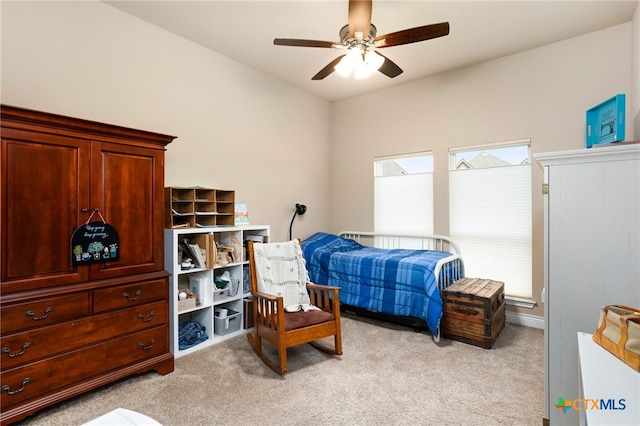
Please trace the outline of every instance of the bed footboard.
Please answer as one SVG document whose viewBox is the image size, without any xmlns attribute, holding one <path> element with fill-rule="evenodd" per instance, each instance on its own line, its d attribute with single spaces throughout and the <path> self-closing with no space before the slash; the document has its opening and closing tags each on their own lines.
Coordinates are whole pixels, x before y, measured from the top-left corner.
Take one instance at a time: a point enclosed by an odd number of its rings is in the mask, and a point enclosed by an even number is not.
<svg viewBox="0 0 640 426">
<path fill-rule="evenodd" d="M 452 285 L 454 282 L 464 278 L 464 265 L 460 255 L 456 254 L 448 257 L 438 262 L 435 273 L 440 294 L 445 289 Z"/>
<path fill-rule="evenodd" d="M 440 293 L 442 295 L 444 289 L 445 289 L 452 285 L 456 281 L 464 278 L 464 267 L 462 259 L 459 254 L 455 254 L 439 261 L 436 266 L 435 271 L 437 285 Z M 434 340 L 437 344 L 440 340 L 442 325 L 438 326 L 437 332 L 434 336 Z"/>
</svg>

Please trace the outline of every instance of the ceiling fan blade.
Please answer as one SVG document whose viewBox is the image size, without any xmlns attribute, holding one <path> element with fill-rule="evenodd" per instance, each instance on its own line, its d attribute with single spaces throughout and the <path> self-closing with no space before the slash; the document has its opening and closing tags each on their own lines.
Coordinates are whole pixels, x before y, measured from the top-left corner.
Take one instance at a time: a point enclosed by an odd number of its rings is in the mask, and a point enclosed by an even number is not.
<svg viewBox="0 0 640 426">
<path fill-rule="evenodd" d="M 414 28 L 400 31 L 380 36 L 374 39 L 374 45 L 378 48 L 383 48 L 423 41 L 448 35 L 449 33 L 449 22 L 442 22 L 444 23 L 433 24 Z"/>
<path fill-rule="evenodd" d="M 328 76 L 329 75 L 334 72 L 334 68 L 340 61 L 345 55 L 341 55 L 335 59 L 326 66 L 315 75 L 312 78 L 312 80 L 321 80 Z"/>
<path fill-rule="evenodd" d="M 349 33 L 351 38 L 355 38 L 355 32 L 362 32 L 362 36 L 365 40 L 368 37 L 370 29 L 372 9 L 372 0 L 349 0 L 348 19 Z"/>
<path fill-rule="evenodd" d="M 304 47 L 308 47 L 331 48 L 336 44 L 332 42 L 311 40 L 295 39 L 277 38 L 272 42 L 276 45 L 289 46 Z"/>
<path fill-rule="evenodd" d="M 382 73 L 390 78 L 393 78 L 403 73 L 403 70 L 391 60 L 378 52 L 376 52 L 386 60 L 384 62 L 378 71 Z"/>
</svg>

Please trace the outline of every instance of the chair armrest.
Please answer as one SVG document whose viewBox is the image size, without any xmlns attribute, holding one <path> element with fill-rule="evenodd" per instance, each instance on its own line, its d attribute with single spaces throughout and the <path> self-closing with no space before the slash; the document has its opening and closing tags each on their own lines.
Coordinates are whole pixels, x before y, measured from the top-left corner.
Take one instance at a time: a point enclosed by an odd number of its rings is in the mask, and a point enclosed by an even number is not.
<svg viewBox="0 0 640 426">
<path fill-rule="evenodd" d="M 280 297 L 260 292 L 252 292 L 254 308 L 254 322 L 260 325 L 271 329 L 277 332 L 279 323 L 284 323 L 284 304 L 283 297 Z"/>
<path fill-rule="evenodd" d="M 266 299 L 270 301 L 274 301 L 275 302 L 280 297 L 261 292 L 251 292 L 251 294 L 254 298 L 261 299 Z"/>
<path fill-rule="evenodd" d="M 307 282 L 306 285 L 308 289 L 315 289 L 326 290 L 324 289 L 331 290 L 340 290 L 340 287 L 335 286 L 323 285 L 318 284 L 310 282 Z"/>
<path fill-rule="evenodd" d="M 340 307 L 339 292 L 340 288 L 336 286 L 321 285 L 309 282 L 307 282 L 306 286 L 309 292 L 310 300 L 311 304 L 319 308 L 328 312 L 334 313 L 334 315 L 339 315 Z"/>
</svg>

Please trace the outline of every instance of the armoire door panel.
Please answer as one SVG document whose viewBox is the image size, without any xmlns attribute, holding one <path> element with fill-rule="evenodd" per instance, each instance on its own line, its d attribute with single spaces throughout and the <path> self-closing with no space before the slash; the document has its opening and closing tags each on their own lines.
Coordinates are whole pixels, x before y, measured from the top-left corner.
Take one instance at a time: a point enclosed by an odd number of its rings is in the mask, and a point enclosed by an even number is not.
<svg viewBox="0 0 640 426">
<path fill-rule="evenodd" d="M 163 243 L 157 237 L 162 235 L 163 205 L 163 172 L 162 151 L 135 148 L 115 144 L 94 142 L 92 147 L 93 169 L 92 194 L 92 208 L 98 208 L 106 222 L 113 226 L 118 233 L 120 253 L 118 262 L 99 263 L 91 265 L 91 279 L 97 279 L 162 270 Z"/>
<path fill-rule="evenodd" d="M 70 240 L 73 233 L 83 219 L 81 210 L 89 205 L 90 178 L 86 170 L 90 160 L 90 152 L 86 140 L 70 138 L 3 128 L 2 133 L 2 225 L 2 260 L 1 287 L 3 293 L 84 281 L 89 277 L 87 269 L 72 266 Z"/>
</svg>

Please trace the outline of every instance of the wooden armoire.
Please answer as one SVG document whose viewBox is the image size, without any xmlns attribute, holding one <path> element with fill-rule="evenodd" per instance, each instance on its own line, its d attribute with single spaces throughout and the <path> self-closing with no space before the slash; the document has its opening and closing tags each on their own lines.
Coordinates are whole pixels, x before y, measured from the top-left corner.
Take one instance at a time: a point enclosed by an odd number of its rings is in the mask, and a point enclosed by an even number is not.
<svg viewBox="0 0 640 426">
<path fill-rule="evenodd" d="M 168 274 L 163 268 L 164 151 L 174 136 L 165 135 L 3 105 L 1 109 L 0 193 L 1 251 L 0 296 L 0 382 L 1 390 L 0 423 L 4 425 L 24 418 L 45 407 L 130 375 L 154 370 L 163 375 L 174 371 L 174 360 L 169 343 L 169 295 Z M 74 231 L 90 222 L 103 221 L 115 230 L 119 239 L 117 260 L 81 263 L 73 263 L 71 241 Z"/>
</svg>

